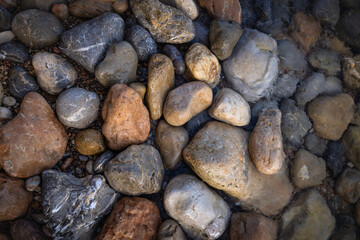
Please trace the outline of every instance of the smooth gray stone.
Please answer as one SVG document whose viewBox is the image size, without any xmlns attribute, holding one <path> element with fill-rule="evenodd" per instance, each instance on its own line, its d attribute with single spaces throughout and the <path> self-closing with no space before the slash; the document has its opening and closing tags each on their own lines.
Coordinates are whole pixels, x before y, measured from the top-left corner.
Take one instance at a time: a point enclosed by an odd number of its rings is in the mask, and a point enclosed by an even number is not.
<svg viewBox="0 0 360 240">
<path fill-rule="evenodd" d="M 29 73 L 28 73 L 24 67 L 17 65 L 12 67 L 11 67 L 9 71 L 9 88 L 10 94 L 16 98 L 21 99 L 28 93 L 31 92 L 37 92 L 39 89 L 38 85 L 36 81 L 33 76 Z"/>
<path fill-rule="evenodd" d="M 11 62 L 19 63 L 23 63 L 29 60 L 30 56 L 28 52 L 28 48 L 23 44 L 17 41 L 9 41 L 11 42 L 6 42 L 0 45 L 0 60 L 13 61 Z"/>
<path fill-rule="evenodd" d="M 13 17 L 11 13 L 1 6 L 0 7 L 0 32 L 4 31 L 9 30 L 11 29 L 11 25 Z"/>
<path fill-rule="evenodd" d="M 138 25 L 133 25 L 128 31 L 125 37 L 127 41 L 131 43 L 137 53 L 139 61 L 148 61 L 151 56 L 156 53 L 157 53 L 157 45 L 156 43 L 148 31 L 144 28 Z"/>
<path fill-rule="evenodd" d="M 117 153 L 111 150 L 107 150 L 99 156 L 95 161 L 93 166 L 93 170 L 97 173 L 102 173 L 104 170 L 106 164 L 117 155 Z"/>
</svg>

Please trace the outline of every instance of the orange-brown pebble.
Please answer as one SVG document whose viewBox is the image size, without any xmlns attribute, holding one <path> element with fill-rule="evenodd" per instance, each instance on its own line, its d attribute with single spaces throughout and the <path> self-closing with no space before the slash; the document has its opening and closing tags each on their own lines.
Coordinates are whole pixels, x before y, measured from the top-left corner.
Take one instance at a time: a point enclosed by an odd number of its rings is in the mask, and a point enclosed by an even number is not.
<svg viewBox="0 0 360 240">
<path fill-rule="evenodd" d="M 99 154 L 105 151 L 106 149 L 106 145 L 103 136 L 100 131 L 92 129 L 87 129 L 78 133 L 75 138 L 75 145 L 76 149 L 80 154 L 85 155 L 94 155 Z"/>
</svg>

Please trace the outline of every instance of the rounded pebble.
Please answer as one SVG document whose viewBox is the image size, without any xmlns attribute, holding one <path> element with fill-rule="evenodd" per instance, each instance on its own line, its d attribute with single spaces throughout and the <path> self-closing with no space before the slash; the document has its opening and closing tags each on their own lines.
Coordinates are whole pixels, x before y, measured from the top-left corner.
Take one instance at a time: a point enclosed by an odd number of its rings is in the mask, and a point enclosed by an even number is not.
<svg viewBox="0 0 360 240">
<path fill-rule="evenodd" d="M 95 155 L 104 152 L 106 148 L 106 145 L 103 136 L 100 131 L 92 129 L 87 129 L 78 133 L 75 138 L 75 145 L 76 149 L 80 154 L 87 155 Z"/>
<path fill-rule="evenodd" d="M 16 99 L 12 97 L 7 96 L 3 98 L 3 102 L 1 102 L 5 105 L 3 106 L 11 107 L 15 105 L 16 103 Z"/>
<path fill-rule="evenodd" d="M 27 191 L 32 192 L 36 190 L 36 188 L 40 186 L 40 184 L 41 180 L 39 175 L 38 175 L 31 177 L 27 179 L 26 178 L 25 185 Z"/>
</svg>

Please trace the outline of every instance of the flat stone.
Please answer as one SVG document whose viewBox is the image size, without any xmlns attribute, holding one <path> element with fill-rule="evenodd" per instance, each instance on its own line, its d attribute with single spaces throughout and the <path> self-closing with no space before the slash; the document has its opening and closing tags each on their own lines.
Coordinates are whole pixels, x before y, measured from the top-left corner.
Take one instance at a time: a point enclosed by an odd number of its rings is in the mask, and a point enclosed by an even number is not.
<svg viewBox="0 0 360 240">
<path fill-rule="evenodd" d="M 29 60 L 30 58 L 27 47 L 21 43 L 17 41 L 9 41 L 11 42 L 6 42 L 1 44 L 0 47 L 0 59 L 3 60 L 11 61 L 17 63 L 23 63 Z"/>
<path fill-rule="evenodd" d="M 323 139 L 319 137 L 314 133 L 310 133 L 304 138 L 305 142 L 304 144 L 306 149 L 312 153 L 318 156 L 322 156 L 325 151 L 327 148 L 326 140 Z"/>
<path fill-rule="evenodd" d="M 83 18 L 94 18 L 106 12 L 111 12 L 113 8 L 112 7 L 114 0 L 107 1 L 99 0 L 73 0 L 75 1 L 70 1 L 69 6 L 69 10 L 71 14 L 72 15 L 76 17 Z"/>
<path fill-rule="evenodd" d="M 305 107 L 306 104 L 315 98 L 321 93 L 325 90 L 324 89 L 326 83 L 326 79 L 324 74 L 320 73 L 314 73 L 302 81 L 297 89 L 295 96 L 295 99 L 297 103 L 300 107 Z"/>
<path fill-rule="evenodd" d="M 103 172 L 105 167 L 107 163 L 117 155 L 116 152 L 115 152 L 111 150 L 107 150 L 103 153 L 95 160 L 93 168 L 96 173 L 101 173 Z"/>
<path fill-rule="evenodd" d="M 41 180 L 39 175 L 38 175 L 31 177 L 27 179 L 26 179 L 25 183 L 25 187 L 27 191 L 32 192 L 34 191 L 40 186 Z"/>
<path fill-rule="evenodd" d="M 344 57 L 342 60 L 342 65 L 343 79 L 347 87 L 354 89 L 360 89 L 360 55 L 357 55 L 353 57 Z"/>
<path fill-rule="evenodd" d="M 0 32 L 8 30 L 11 30 L 11 25 L 13 18 L 12 14 L 5 8 L 1 6 L 0 7 Z"/>
<path fill-rule="evenodd" d="M 8 85 L 10 94 L 15 97 L 19 99 L 22 99 L 27 93 L 32 92 L 37 92 L 39 89 L 37 82 L 31 74 L 27 72 L 25 68 L 19 65 L 15 65 L 17 66 L 12 66 L 9 70 L 9 81 Z"/>
<path fill-rule="evenodd" d="M 287 73 L 292 71 L 294 72 L 296 76 L 301 77 L 305 75 L 307 68 L 307 62 L 304 55 L 296 45 L 293 41 L 285 39 L 279 39 L 281 40 L 277 40 L 278 52 L 279 57 L 280 61 L 280 72 Z"/>
<path fill-rule="evenodd" d="M 316 0 L 313 5 L 313 12 L 315 17 L 321 22 L 333 28 L 334 28 L 340 17 L 340 9 L 339 0 Z"/>
<path fill-rule="evenodd" d="M 360 143 L 360 127 L 356 126 L 350 126 L 344 135 L 342 141 L 344 145 L 346 154 L 350 161 L 359 169 L 360 169 L 360 147 L 359 149 Z"/>
<path fill-rule="evenodd" d="M 360 29 L 358 23 L 360 19 L 360 9 L 350 9 L 348 10 L 342 14 L 336 26 L 336 34 L 339 38 L 343 40 L 348 44 L 355 47 L 360 48 L 360 40 L 358 37 L 360 33 Z"/>
<path fill-rule="evenodd" d="M 357 170 L 352 168 L 346 168 L 341 174 L 337 180 L 336 183 L 335 187 L 336 193 L 346 201 L 353 204 L 357 202 L 359 200 L 360 196 L 360 171 Z"/>
<path fill-rule="evenodd" d="M 185 63 L 181 54 L 178 49 L 175 46 L 168 44 L 164 46 L 163 50 L 164 54 L 168 56 L 171 60 L 174 66 L 176 75 L 180 75 L 184 74 L 185 70 Z"/>
<path fill-rule="evenodd" d="M 24 219 L 19 219 L 11 224 L 11 228 L 10 231 L 12 238 L 12 239 L 19 240 L 46 240 L 48 239 L 42 230 L 42 229 L 41 225 L 33 221 L 28 220 Z"/>
<path fill-rule="evenodd" d="M 99 154 L 105 151 L 106 150 L 106 146 L 103 135 L 102 135 L 100 131 L 92 129 L 87 129 L 78 133 L 75 138 L 75 145 L 76 149 L 80 154 L 85 155 L 94 155 Z"/>
<path fill-rule="evenodd" d="M 4 31 L 0 32 L 0 44 L 11 41 L 12 40 L 16 37 L 15 36 L 13 32 L 9 30 L 10 31 Z"/>
<path fill-rule="evenodd" d="M 216 19 L 225 20 L 231 20 L 237 22 L 241 25 L 241 16 L 242 12 L 241 9 L 240 2 L 236 0 L 199 0 L 199 2 L 200 6 L 205 8 L 210 15 Z"/>
<path fill-rule="evenodd" d="M 57 4 L 53 4 L 51 8 L 51 12 L 55 15 L 61 20 L 64 21 L 69 18 L 69 10 L 67 5 L 63 3 L 59 3 Z"/>
<path fill-rule="evenodd" d="M 175 7 L 186 14 L 187 16 L 193 20 L 197 18 L 199 14 L 199 9 L 195 0 L 161 0 L 162 3 Z"/>
<path fill-rule="evenodd" d="M 178 223 L 175 221 L 171 219 L 166 219 L 161 225 L 158 232 L 158 240 L 185 240 L 187 239 L 185 234 Z"/>
<path fill-rule="evenodd" d="M 144 100 L 147 88 L 146 90 L 146 88 L 145 84 L 138 82 L 134 82 L 136 83 L 132 83 L 128 86 L 130 87 L 136 91 L 140 96 L 142 100 Z"/>
<path fill-rule="evenodd" d="M 341 66 L 340 62 L 341 58 L 339 54 L 334 51 L 326 49 L 318 49 L 316 50 L 311 52 L 308 57 L 309 61 L 310 64 L 315 68 L 319 69 L 319 70 L 324 72 L 329 75 L 335 75 L 339 72 L 341 71 Z"/>
<path fill-rule="evenodd" d="M 69 1 L 67 0 L 24 0 L 26 1 L 21 1 L 21 3 L 20 5 L 21 9 L 38 9 L 42 10 L 49 11 L 51 6 L 56 3 L 66 3 Z"/>
</svg>

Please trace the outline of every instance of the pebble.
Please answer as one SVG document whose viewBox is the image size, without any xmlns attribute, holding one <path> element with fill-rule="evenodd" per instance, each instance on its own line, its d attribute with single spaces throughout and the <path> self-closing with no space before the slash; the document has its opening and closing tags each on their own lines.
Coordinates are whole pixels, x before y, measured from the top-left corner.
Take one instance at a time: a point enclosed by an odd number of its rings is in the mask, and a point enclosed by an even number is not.
<svg viewBox="0 0 360 240">
<path fill-rule="evenodd" d="M 0 105 L 1 107 L 4 96 L 4 89 L 0 81 Z"/>
<path fill-rule="evenodd" d="M 175 220 L 179 223 L 182 228 L 187 234 L 191 238 L 202 240 L 209 239 L 209 240 L 219 238 L 225 231 L 230 218 L 231 212 L 226 202 L 216 193 L 208 188 L 206 184 L 202 182 L 192 175 L 180 174 L 173 178 L 166 187 L 164 194 L 163 201 L 166 212 Z"/>
<path fill-rule="evenodd" d="M 319 137 L 314 133 L 310 133 L 305 137 L 304 141 L 305 140 L 304 144 L 306 149 L 312 153 L 318 156 L 322 156 L 325 151 L 327 148 L 326 140 L 323 139 Z"/>
<path fill-rule="evenodd" d="M 115 204 L 110 214 L 107 218 L 105 223 L 96 239 L 100 240 L 117 239 L 131 239 L 152 240 L 157 238 L 157 232 L 161 223 L 161 219 L 159 210 L 155 203 L 145 198 L 131 197 L 124 197 Z"/>
<path fill-rule="evenodd" d="M 339 72 L 341 71 L 341 64 L 340 62 L 341 58 L 339 54 L 334 51 L 326 49 L 318 49 L 316 50 L 311 52 L 308 56 L 309 62 L 313 67 L 318 69 L 323 72 L 324 72 L 328 75 L 335 75 Z"/>
<path fill-rule="evenodd" d="M 107 150 L 99 156 L 95 161 L 93 167 L 94 171 L 97 173 L 101 173 L 103 172 L 105 167 L 107 163 L 117 155 L 114 151 L 110 150 Z"/>
<path fill-rule="evenodd" d="M 4 107 L 0 107 L 0 123 L 3 122 L 5 122 L 11 119 L 12 117 L 12 113 L 9 109 Z"/>
<path fill-rule="evenodd" d="M 11 30 L 11 25 L 13 18 L 12 14 L 5 8 L 1 6 L 0 7 L 0 32 L 8 30 Z"/>
<path fill-rule="evenodd" d="M 67 56 L 78 63 L 88 71 L 92 73 L 94 72 L 95 67 L 103 58 L 107 48 L 114 42 L 119 42 L 123 39 L 124 33 L 124 20 L 118 15 L 111 12 L 107 12 L 93 19 L 84 22 L 63 33 L 60 38 L 59 49 Z"/>
<path fill-rule="evenodd" d="M 16 35 L 17 39 L 32 48 L 39 49 L 43 48 L 48 47 L 57 42 L 61 33 L 65 28 L 55 15 L 45 11 L 34 9 L 30 9 L 19 12 L 14 18 L 12 22 L 12 32 Z"/>
<path fill-rule="evenodd" d="M 22 99 L 27 93 L 32 92 L 37 92 L 39 89 L 37 82 L 31 74 L 27 72 L 25 68 L 19 65 L 16 65 L 9 68 L 9 80 L 8 85 L 10 94 L 15 97 L 19 99 Z"/>
<path fill-rule="evenodd" d="M 297 85 L 300 80 L 294 73 L 290 72 L 291 73 L 282 74 L 279 76 L 274 86 L 274 89 L 273 96 L 277 98 L 288 98 L 292 96 L 296 90 L 297 89 Z"/>
<path fill-rule="evenodd" d="M 16 104 L 16 99 L 12 97 L 6 96 L 5 98 L 4 96 L 2 103 L 5 105 L 3 106 L 12 107 Z"/>
<path fill-rule="evenodd" d="M 355 214 L 355 218 L 358 225 L 360 225 L 360 201 L 358 201 L 356 205 Z"/>
<path fill-rule="evenodd" d="M 131 9 L 137 20 L 143 27 L 147 29 L 154 38 L 156 42 L 162 43 L 166 43 L 179 44 L 189 42 L 194 38 L 195 34 L 195 29 L 191 19 L 187 17 L 184 13 L 177 9 L 173 7 L 166 5 L 162 3 L 158 0 L 129 0 Z"/>
<path fill-rule="evenodd" d="M 163 111 L 163 107 L 165 99 L 168 94 L 174 87 L 175 76 L 174 71 L 174 67 L 170 58 L 165 55 L 161 54 L 154 54 L 151 58 L 148 64 L 148 75 L 146 97 L 146 102 L 149 109 L 150 115 L 152 120 L 157 120 L 162 117 Z"/>
<path fill-rule="evenodd" d="M 189 134 L 189 135 L 191 139 L 196 133 L 199 130 L 208 122 L 212 120 L 213 120 L 209 114 L 209 112 L 208 110 L 204 110 L 190 119 L 184 126 L 187 131 Z"/>
<path fill-rule="evenodd" d="M 66 3 L 69 1 L 65 0 L 22 0 L 20 5 L 21 9 L 38 9 L 42 10 L 49 11 L 51 6 L 56 3 Z"/>
<path fill-rule="evenodd" d="M 87 129 L 78 133 L 75 138 L 75 145 L 76 149 L 79 153 L 87 156 L 90 155 L 94 155 L 99 154 L 105 151 L 106 149 L 106 145 L 103 136 L 100 131 L 92 129 Z"/>
<path fill-rule="evenodd" d="M 341 55 L 349 56 L 353 54 L 352 53 L 350 47 L 346 45 L 344 41 L 340 40 L 337 36 L 332 36 L 329 40 L 329 48 L 334 51 Z"/>
<path fill-rule="evenodd" d="M 342 226 L 338 227 L 336 231 L 333 235 L 331 239 L 332 240 L 356 240 L 357 236 L 355 231 L 356 231 L 354 226 L 340 225 Z"/>
<path fill-rule="evenodd" d="M 67 5 L 63 3 L 57 3 L 52 5 L 51 10 L 52 13 L 57 16 L 57 18 L 63 21 L 67 20 L 69 17 L 69 10 Z"/>
<path fill-rule="evenodd" d="M 360 171 L 357 170 L 353 168 L 346 168 L 341 174 L 337 180 L 336 182 L 335 189 L 336 193 L 344 200 L 350 203 L 354 204 L 359 200 L 360 196 Z"/>
<path fill-rule="evenodd" d="M 360 169 L 360 157 L 359 159 L 360 153 L 359 149 L 360 143 L 360 137 L 359 139 L 360 133 L 360 127 L 356 126 L 350 126 L 344 135 L 342 141 L 344 145 L 346 154 L 349 160 L 359 169 Z"/>
<path fill-rule="evenodd" d="M 167 219 L 161 224 L 158 233 L 158 240 L 185 240 L 187 239 L 185 234 L 178 223 L 175 221 L 171 219 Z"/>
<path fill-rule="evenodd" d="M 324 90 L 323 90 L 322 94 L 327 95 L 336 95 L 340 93 L 342 93 L 343 88 L 342 87 L 342 82 L 338 77 L 334 76 L 327 76 L 324 86 Z"/>
<path fill-rule="evenodd" d="M 237 22 L 241 25 L 241 16 L 242 12 L 241 8 L 240 3 L 239 1 L 227 0 L 200 0 L 198 1 L 200 6 L 205 8 L 209 14 L 210 15 L 216 19 L 225 20 L 231 20 Z"/>
<path fill-rule="evenodd" d="M 18 115 L 0 129 L 0 135 L 3 136 L 0 140 L 0 164 L 5 171 L 11 176 L 25 178 L 39 174 L 42 170 L 54 167 L 63 156 L 66 148 L 68 138 L 65 129 L 57 119 L 49 104 L 39 93 L 31 92 L 26 95 L 22 101 Z M 19 134 L 22 136 L 20 139 Z"/>
<path fill-rule="evenodd" d="M 2 60 L 11 61 L 17 63 L 23 63 L 29 60 L 30 58 L 27 47 L 21 43 L 17 41 L 9 41 L 11 42 L 6 42 L 0 45 L 0 59 Z"/>
<path fill-rule="evenodd" d="M 11 227 L 10 232 L 13 239 L 18 240 L 46 240 L 48 239 L 42 230 L 42 226 L 37 223 L 36 222 L 25 219 L 19 219 L 11 224 Z"/>
<path fill-rule="evenodd" d="M 223 66 L 226 78 L 232 89 L 233 89 L 239 93 L 249 102 L 256 102 L 261 98 L 268 95 L 271 88 L 278 74 L 278 58 L 276 54 L 277 50 L 277 45 L 275 40 L 269 36 L 254 29 L 245 29 L 238 43 L 234 49 L 232 55 L 224 61 Z"/>
<path fill-rule="evenodd" d="M 97 119 L 99 112 L 99 107 L 100 103 L 99 96 L 94 92 L 86 90 L 82 88 L 75 87 L 67 90 L 60 94 L 56 101 L 56 110 L 59 120 L 66 126 L 81 129 L 87 128 L 92 123 Z"/>
<path fill-rule="evenodd" d="M 38 175 L 31 177 L 27 179 L 26 179 L 25 183 L 25 187 L 27 191 L 32 192 L 36 190 L 40 185 L 41 180 L 39 175 Z"/>
<path fill-rule="evenodd" d="M 13 32 L 9 30 L 10 31 L 4 31 L 0 32 L 0 46 L 3 43 L 8 42 L 14 39 L 15 37 L 14 33 Z"/>
<path fill-rule="evenodd" d="M 175 46 L 168 44 L 164 46 L 163 50 L 164 54 L 168 56 L 171 60 L 174 66 L 176 75 L 183 75 L 185 71 L 185 63 L 180 52 L 179 51 Z"/>
<path fill-rule="evenodd" d="M 95 173 L 93 168 L 94 162 L 93 160 L 89 160 L 86 164 L 86 170 L 89 174 L 94 175 Z"/>
<path fill-rule="evenodd" d="M 343 79 L 345 83 L 346 86 L 352 89 L 356 89 L 356 90 L 360 89 L 360 55 L 357 55 L 353 57 L 343 57 L 342 62 L 342 67 Z"/>
<path fill-rule="evenodd" d="M 212 102 L 213 94 L 211 88 L 206 84 L 202 82 L 198 81 L 187 83 L 180 86 L 169 92 L 166 99 L 163 110 L 164 117 L 166 121 L 170 124 L 174 126 L 180 126 L 184 124 L 190 120 L 194 116 L 206 109 L 210 106 Z"/>
<path fill-rule="evenodd" d="M 358 37 L 360 33 L 360 29 L 358 25 L 358 24 L 360 20 L 360 9 L 349 9 L 349 10 L 343 13 L 340 18 L 336 26 L 336 35 L 342 40 L 343 40 L 349 45 L 353 46 L 357 48 L 360 48 L 360 40 Z"/>
<path fill-rule="evenodd" d="M 339 0 L 316 0 L 313 5 L 313 13 L 316 18 L 322 23 L 326 24 L 332 28 L 334 28 L 339 19 L 340 15 L 340 9 Z"/>
<path fill-rule="evenodd" d="M 137 54 L 131 44 L 125 41 L 121 41 L 123 42 L 113 44 L 107 49 L 106 54 L 104 60 L 97 65 L 95 69 L 95 76 L 97 79 L 103 86 L 110 87 L 113 85 L 118 83 L 129 84 L 136 81 L 136 74 L 138 63 L 138 59 Z"/>
<path fill-rule="evenodd" d="M 67 158 L 62 164 L 60 167 L 62 170 L 66 170 L 69 166 L 70 167 L 71 164 L 74 159 L 72 158 Z"/>
<path fill-rule="evenodd" d="M 128 86 L 130 87 L 136 91 L 140 96 L 142 100 L 144 100 L 147 88 L 146 90 L 146 88 L 145 84 L 137 82 L 133 83 L 132 83 Z"/>
<path fill-rule="evenodd" d="M 324 156 L 326 160 L 327 167 L 332 170 L 333 176 L 335 177 L 341 173 L 343 168 L 343 166 L 342 159 L 345 152 L 345 149 L 344 144 L 340 141 L 329 141 L 326 152 L 325 152 Z M 345 135 L 344 137 L 344 142 L 345 140 Z"/>
<path fill-rule="evenodd" d="M 121 14 L 125 12 L 126 12 L 127 8 L 128 10 L 129 5 L 128 0 L 115 0 L 112 6 L 114 10 L 117 14 Z"/>
<path fill-rule="evenodd" d="M 304 108 L 306 104 L 315 98 L 321 93 L 325 90 L 326 80 L 325 75 L 321 73 L 316 72 L 311 75 L 301 82 L 295 93 L 295 99 L 297 103 L 300 107 Z"/>
<path fill-rule="evenodd" d="M 305 74 L 307 70 L 307 62 L 304 55 L 296 45 L 293 41 L 286 39 L 279 39 L 281 40 L 277 40 L 278 54 L 280 62 L 279 72 L 286 73 L 293 72 L 298 77 L 303 77 Z"/>
<path fill-rule="evenodd" d="M 184 13 L 192 20 L 196 19 L 198 17 L 199 13 L 199 9 L 195 0 L 162 0 L 160 1 L 168 5 L 175 7 Z"/>
<path fill-rule="evenodd" d="M 194 21 L 193 24 L 194 24 L 195 32 L 195 36 L 191 42 L 192 43 L 200 43 L 208 47 L 209 47 L 209 37 L 210 31 L 208 27 L 206 25 L 199 21 Z"/>
<path fill-rule="evenodd" d="M 78 17 L 81 18 L 94 18 L 106 12 L 110 12 L 112 11 L 112 7 L 114 0 L 110 1 L 96 0 L 87 1 L 89 0 L 73 0 L 75 1 L 70 1 L 69 6 L 69 10 L 72 16 Z"/>
</svg>

